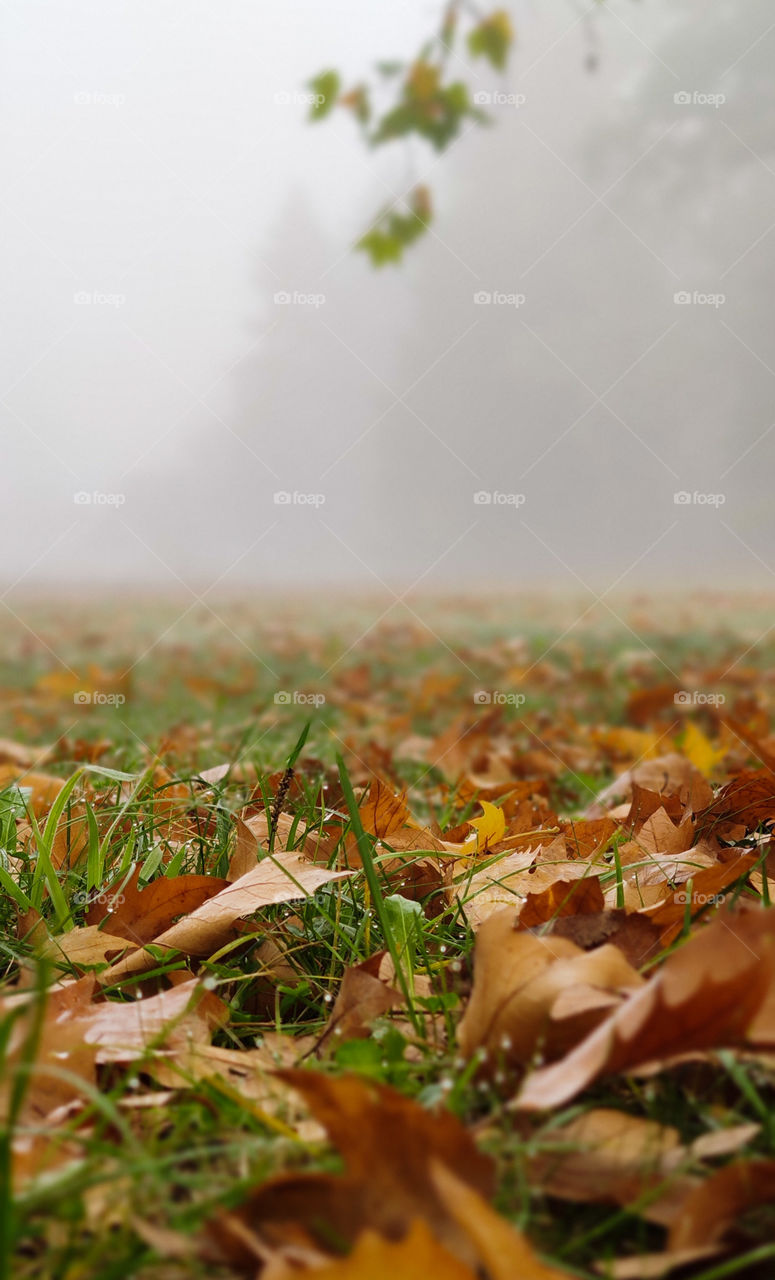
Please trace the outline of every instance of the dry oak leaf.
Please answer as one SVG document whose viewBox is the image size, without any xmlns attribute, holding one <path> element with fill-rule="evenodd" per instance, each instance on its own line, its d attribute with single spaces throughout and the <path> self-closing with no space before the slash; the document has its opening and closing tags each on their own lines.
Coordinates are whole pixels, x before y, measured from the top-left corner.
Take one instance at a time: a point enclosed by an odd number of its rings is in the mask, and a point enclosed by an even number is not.
<svg viewBox="0 0 775 1280">
<path fill-rule="evenodd" d="M 533 847 L 491 860 L 476 872 L 472 867 L 469 872 L 458 874 L 449 891 L 451 902 L 457 900 L 461 905 L 467 920 L 473 929 L 477 929 L 488 919 L 508 906 L 513 911 L 521 906 L 528 892 L 525 874 L 535 861 L 537 850 Z"/>
<path fill-rule="evenodd" d="M 693 917 L 718 905 L 717 898 L 727 888 L 752 868 L 760 855 L 730 848 L 733 857 L 728 861 L 705 868 L 693 875 L 685 888 L 674 890 L 667 899 L 655 908 L 646 908 L 644 912 L 661 931 L 660 946 L 667 947 L 678 936 L 684 924 L 689 898 L 691 902 L 690 910 Z"/>
<path fill-rule="evenodd" d="M 267 855 L 251 870 L 232 883 L 228 884 L 194 910 L 153 938 L 153 946 L 200 957 L 210 956 L 230 939 L 234 932 L 237 921 L 264 907 L 307 897 L 328 882 L 350 876 L 350 871 L 333 871 L 315 865 L 293 853 L 284 852 L 276 855 Z M 118 977 L 156 967 L 158 960 L 144 950 L 123 959 L 101 975 L 101 981 L 115 981 Z"/>
<path fill-rule="evenodd" d="M 678 796 L 685 809 L 695 813 L 712 801 L 713 793 L 708 782 L 686 757 L 676 753 L 668 753 L 655 758 L 642 760 L 631 769 L 625 771 L 597 795 L 593 803 L 586 812 L 585 816 L 596 817 L 601 816 L 601 805 L 605 808 L 624 799 L 633 800 L 633 785 L 666 797 Z"/>
<path fill-rule="evenodd" d="M 246 811 L 234 817 L 235 845 L 230 861 L 227 879 L 231 883 L 253 869 L 268 849 L 269 835 L 269 822 L 267 813 L 263 810 L 258 813 L 250 814 Z M 288 813 L 279 813 L 274 830 L 275 838 L 274 853 L 286 852 L 292 832 L 297 853 L 316 862 L 328 863 L 334 851 L 335 841 L 315 830 L 307 831 Z"/>
<path fill-rule="evenodd" d="M 580 819 L 561 824 L 562 832 L 565 839 L 568 856 L 573 858 L 590 859 L 600 852 L 604 851 L 617 828 L 617 824 L 610 816 L 597 819 Z"/>
<path fill-rule="evenodd" d="M 599 879 L 595 876 L 588 876 L 574 880 L 559 879 L 543 891 L 528 894 L 519 914 L 518 923 L 520 929 L 535 928 L 555 919 L 598 912 L 604 909 L 604 898 Z"/>
<path fill-rule="evenodd" d="M 416 1220 L 405 1238 L 397 1242 L 390 1241 L 371 1230 L 363 1231 L 348 1257 L 330 1261 L 322 1267 L 302 1271 L 282 1260 L 277 1266 L 270 1265 L 261 1275 L 269 1280 L 299 1280 L 299 1276 L 306 1275 L 313 1280 L 394 1280 L 398 1277 L 405 1280 L 477 1280 L 474 1272 L 439 1243 L 424 1222 Z"/>
<path fill-rule="evenodd" d="M 0 769 L 0 791 L 14 783 L 25 791 L 29 791 L 29 807 L 36 817 L 40 817 L 50 809 L 65 784 L 63 780 L 52 775 L 23 769 L 13 764 L 1 764 Z"/>
<path fill-rule="evenodd" d="M 534 1110 L 563 1105 L 599 1076 L 625 1072 L 648 1063 L 659 1063 L 678 1054 L 743 1044 L 774 985 L 775 973 L 775 910 L 724 912 L 671 955 L 653 978 L 612 1013 L 563 1060 L 534 1072 L 527 1079 L 514 1104 L 519 1109 Z M 757 1029 L 758 1043 L 775 1032 L 775 1017 Z"/>
<path fill-rule="evenodd" d="M 139 944 L 117 935 L 101 930 L 99 926 L 93 924 L 74 928 L 69 932 L 51 937 L 47 937 L 41 950 L 42 954 L 55 961 L 62 961 L 64 965 L 72 965 L 79 969 L 100 964 L 126 951 L 135 949 Z"/>
<path fill-rule="evenodd" d="M 305 1174 L 279 1176 L 269 1180 L 227 1217 L 218 1214 L 208 1225 L 207 1234 L 234 1264 L 245 1267 L 255 1263 L 255 1257 L 239 1239 L 239 1227 L 253 1231 L 274 1248 L 298 1238 L 300 1229 L 324 1248 L 332 1236 L 353 1244 L 362 1230 L 371 1229 L 394 1241 L 403 1237 L 418 1216 L 425 1220 L 442 1243 L 466 1263 L 474 1264 L 477 1257 L 467 1236 L 450 1215 L 431 1178 L 430 1161 L 435 1159 L 452 1170 L 483 1196 L 492 1195 L 494 1180 L 492 1160 L 478 1151 L 471 1136 L 449 1111 L 430 1112 L 388 1087 L 353 1075 L 333 1076 L 297 1069 L 278 1072 L 278 1078 L 299 1092 L 344 1159 L 343 1175 Z M 236 1233 L 230 1220 L 237 1220 Z"/>
<path fill-rule="evenodd" d="M 139 887 L 140 868 L 139 864 L 127 879 L 114 890 L 104 893 L 89 908 L 85 917 L 87 925 L 101 925 L 104 921 L 112 934 L 139 945 L 152 941 L 168 928 L 177 917 L 187 915 L 227 886 L 228 882 L 218 877 L 199 875 L 184 875 L 172 877 L 160 877 L 144 888 Z"/>
<path fill-rule="evenodd" d="M 767 770 L 748 770 L 739 774 L 723 787 L 706 807 L 702 809 L 697 818 L 698 832 L 708 832 L 723 838 L 730 838 L 754 830 L 762 823 L 775 819 L 775 774 Z"/>
<path fill-rule="evenodd" d="M 371 783 L 367 799 L 359 808 L 359 814 L 364 831 L 384 839 L 407 825 L 409 814 L 405 793 L 395 794 L 388 784 L 376 776 Z"/>
<path fill-rule="evenodd" d="M 97 1062 L 126 1061 L 142 1055 L 152 1046 L 183 1049 L 192 1043 L 209 1043 L 213 1031 L 228 1022 L 228 1006 L 196 980 L 192 978 L 154 996 L 122 1003 L 109 1001 L 94 1004 L 86 1011 L 78 1014 L 74 1021 L 85 1043 L 97 1047 Z"/>
<path fill-rule="evenodd" d="M 762 1205 L 771 1205 L 775 1200 L 775 1160 L 758 1159 L 736 1161 L 719 1170 L 697 1186 L 682 1200 L 662 1253 L 643 1255 L 615 1262 L 611 1271 L 604 1271 L 619 1280 L 655 1280 L 684 1265 L 717 1255 L 725 1250 L 725 1239 L 738 1218 L 751 1208 Z"/>
<path fill-rule="evenodd" d="M 542 1263 L 536 1255 L 528 1241 L 504 1219 L 500 1217 L 470 1184 L 454 1174 L 449 1166 L 434 1159 L 431 1165 L 431 1176 L 445 1208 L 466 1234 L 473 1244 L 480 1263 L 484 1266 L 488 1280 L 567 1280 L 567 1274 Z"/>
<path fill-rule="evenodd" d="M 379 1017 L 404 1004 L 404 995 L 390 983 L 396 975 L 387 951 L 381 951 L 360 964 L 346 969 L 328 1023 L 318 1044 L 318 1049 L 351 1039 L 367 1037 L 374 1021 Z"/>
<path fill-rule="evenodd" d="M 540 1046 L 546 1055 L 556 1056 L 597 1024 L 621 991 L 642 986 L 644 981 L 616 948 L 607 944 L 586 953 L 564 938 L 542 937 L 515 930 L 512 911 L 502 911 L 487 920 L 478 933 L 474 957 L 474 980 L 471 998 L 457 1031 L 461 1053 L 470 1058 L 476 1050 L 484 1049 L 495 1065 L 527 1063 Z"/>
<path fill-rule="evenodd" d="M 600 912 L 556 918 L 542 933 L 567 938 L 586 951 L 607 942 L 616 946 L 635 968 L 640 968 L 650 956 L 660 949 L 660 932 L 656 925 L 644 915 L 637 913 L 628 913 L 624 909 L 614 908 Z"/>
<path fill-rule="evenodd" d="M 677 1129 L 609 1108 L 594 1108 L 560 1127 L 553 1128 L 546 1134 L 546 1145 L 529 1163 L 530 1184 L 539 1186 L 544 1194 L 576 1202 L 607 1202 L 625 1205 L 637 1199 L 647 1190 L 663 1182 L 669 1169 L 673 1167 L 673 1157 L 684 1152 Z"/>
<path fill-rule="evenodd" d="M 50 757 L 52 749 L 47 747 L 33 747 L 5 738 L 0 738 L 0 765 L 13 764 L 21 769 L 34 767 L 43 764 Z"/>
<path fill-rule="evenodd" d="M 729 1229 L 746 1210 L 755 1206 L 775 1203 L 775 1160 L 758 1159 L 736 1161 L 719 1170 L 699 1186 L 684 1202 L 680 1213 L 670 1231 L 667 1243 L 668 1251 L 687 1249 L 722 1241 Z"/>
</svg>

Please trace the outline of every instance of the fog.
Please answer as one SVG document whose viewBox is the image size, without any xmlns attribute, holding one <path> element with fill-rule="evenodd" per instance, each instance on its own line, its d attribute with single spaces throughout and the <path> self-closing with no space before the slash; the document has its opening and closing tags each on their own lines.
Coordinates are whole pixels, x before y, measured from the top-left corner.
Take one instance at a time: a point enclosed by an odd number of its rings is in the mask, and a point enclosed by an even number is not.
<svg viewBox="0 0 775 1280">
<path fill-rule="evenodd" d="M 256 587 L 472 588 L 493 585 L 607 589 L 771 584 L 775 331 L 772 314 L 775 207 L 775 20 L 766 0 L 578 4 L 549 0 L 509 4 L 519 41 L 505 77 L 477 62 L 460 71 L 476 91 L 493 96 L 491 127 L 470 127 L 445 153 L 399 143 L 367 152 L 344 111 L 311 126 L 302 97 L 308 77 L 332 65 L 357 82 L 379 58 L 411 56 L 435 26 L 440 4 L 378 0 L 93 1 L 16 0 L 2 7 L 3 196 L 1 201 L 5 326 L 0 381 L 3 445 L 0 577 L 8 590 L 73 587 L 248 590 Z M 436 209 L 431 229 L 398 266 L 375 270 L 353 245 L 379 212 L 418 181 L 428 182 Z"/>
</svg>

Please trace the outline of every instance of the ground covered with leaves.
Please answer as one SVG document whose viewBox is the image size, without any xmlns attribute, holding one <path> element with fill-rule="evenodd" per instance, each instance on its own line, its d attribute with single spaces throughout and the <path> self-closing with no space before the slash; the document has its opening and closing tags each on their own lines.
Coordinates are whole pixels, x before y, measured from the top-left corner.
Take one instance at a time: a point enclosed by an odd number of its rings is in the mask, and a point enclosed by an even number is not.
<svg viewBox="0 0 775 1280">
<path fill-rule="evenodd" d="M 408 603 L 390 610 L 318 601 L 199 605 L 185 611 L 157 602 L 33 605 L 2 623 L 0 779 L 0 1054 L 0 1276 L 77 1278 L 206 1276 L 333 1280 L 555 1280 L 559 1277 L 771 1277 L 775 1272 L 775 853 L 775 672 L 768 646 L 771 601 L 717 599 L 558 606 L 541 600 Z"/>
</svg>

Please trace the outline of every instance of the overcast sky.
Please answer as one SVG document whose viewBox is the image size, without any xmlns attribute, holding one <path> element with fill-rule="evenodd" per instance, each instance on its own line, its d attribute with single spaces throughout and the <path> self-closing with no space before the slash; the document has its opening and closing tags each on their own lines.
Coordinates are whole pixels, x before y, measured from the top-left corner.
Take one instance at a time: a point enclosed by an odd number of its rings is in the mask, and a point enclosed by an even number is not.
<svg viewBox="0 0 775 1280">
<path fill-rule="evenodd" d="M 437 21 L 437 0 L 165 0 L 10 0 L 0 9 L 3 193 L 0 208 L 6 331 L 0 352 L 3 530 L 0 579 L 15 590 L 58 583 L 238 589 L 244 584 L 532 585 L 634 589 L 647 584 L 772 584 L 775 327 L 772 320 L 775 159 L 774 21 L 766 0 L 576 4 L 547 0 L 509 5 L 519 43 L 503 78 L 477 63 L 459 67 L 476 92 L 499 94 L 490 129 L 472 128 L 443 155 L 401 144 L 367 152 L 345 112 L 310 127 L 301 95 L 311 74 L 335 65 L 349 82 L 365 77 L 375 59 L 412 56 Z M 399 267 L 374 271 L 351 246 L 380 210 L 418 180 L 428 181 L 436 207 L 432 230 Z"/>
</svg>

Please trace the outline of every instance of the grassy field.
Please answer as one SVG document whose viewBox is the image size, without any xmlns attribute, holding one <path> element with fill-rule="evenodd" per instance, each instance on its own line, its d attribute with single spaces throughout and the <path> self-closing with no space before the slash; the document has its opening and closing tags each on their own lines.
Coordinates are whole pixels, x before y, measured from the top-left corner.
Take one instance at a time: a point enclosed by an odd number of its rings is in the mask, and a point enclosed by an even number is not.
<svg viewBox="0 0 775 1280">
<path fill-rule="evenodd" d="M 426 1109 L 449 1109 L 496 1164 L 495 1206 L 560 1273 L 613 1276 L 613 1261 L 664 1249 L 665 1226 L 647 1206 L 713 1174 L 731 1158 L 775 1159 L 772 1067 L 765 1054 L 736 1054 L 726 1047 L 647 1077 L 621 1072 L 593 1082 L 567 1105 L 528 1115 L 509 1106 L 522 1075 L 543 1060 L 540 1039 L 528 1060 L 489 1071 L 460 1045 L 458 1027 L 471 998 L 477 922 L 469 886 L 486 862 L 548 843 L 614 806 L 595 799 L 623 770 L 681 753 L 715 791 L 739 770 L 766 765 L 775 679 L 769 638 L 772 602 L 761 598 L 638 599 L 599 604 L 484 599 L 391 602 L 249 600 L 176 605 L 147 598 L 118 603 L 25 602 L 2 620 L 0 760 L 3 1099 L 2 1175 L 14 1183 L 3 1195 L 0 1273 L 20 1279 L 256 1274 L 258 1267 L 201 1244 L 202 1225 L 241 1205 L 253 1189 L 279 1173 L 331 1173 L 342 1164 L 303 1104 L 268 1073 L 276 1064 L 381 1082 Z M 630 1201 L 560 1196 L 535 1171 L 565 1125 L 602 1107 L 670 1129 L 683 1154 L 669 1173 L 640 1182 Z M 248 830 L 255 864 L 296 849 L 313 867 L 352 871 L 296 898 L 242 914 L 211 948 L 159 946 L 154 939 L 196 907 L 174 899 L 168 886 L 206 876 L 222 884 L 244 872 Z M 702 1280 L 774 1274 L 773 1209 L 747 1205 L 717 1256 L 692 1261 L 682 1272 Z M 345 975 L 384 951 L 395 1005 L 331 1026 Z M 132 1041 L 132 1010 L 193 980 L 212 1013 L 197 1019 L 181 1004 L 171 1043 L 160 1026 Z M 757 852 L 718 897 L 767 906 L 769 882 L 753 836 L 770 835 L 766 818 L 722 845 Z M 626 834 L 622 825 L 594 851 L 606 910 L 630 908 L 619 853 Z M 125 1018 L 126 1051 L 107 1033 L 68 1040 L 68 998 L 84 1022 L 112 1004 Z M 676 934 L 648 954 L 648 976 L 710 917 L 691 901 Z M 134 969 L 94 935 L 121 936 L 146 958 Z M 740 1132 L 706 1160 L 691 1145 L 702 1138 Z M 145 931 L 152 887 L 165 882 L 157 931 Z M 205 1071 L 191 1039 L 230 1053 Z M 666 871 L 654 906 L 687 880 Z M 385 825 L 391 797 L 405 806 L 399 824 Z M 747 728 L 740 739 L 721 713 Z"/>
</svg>

